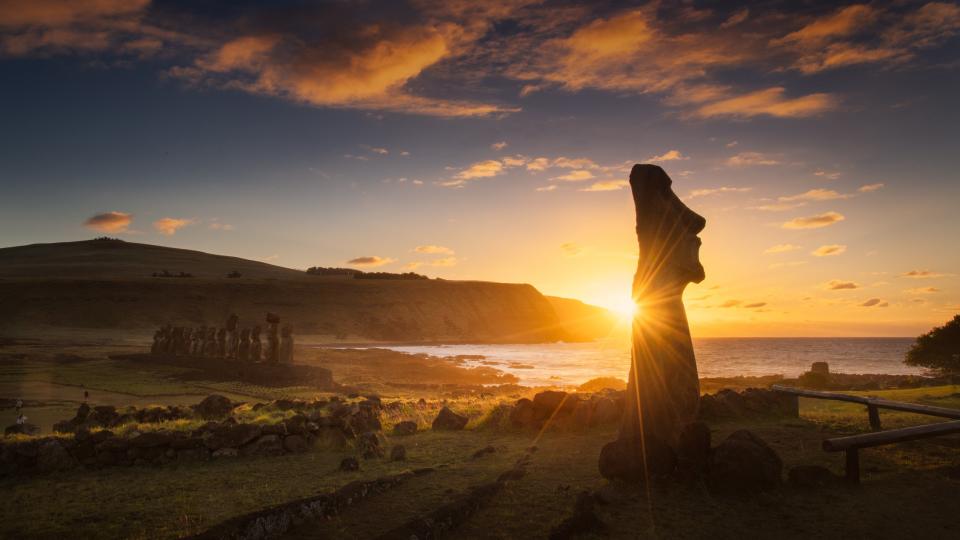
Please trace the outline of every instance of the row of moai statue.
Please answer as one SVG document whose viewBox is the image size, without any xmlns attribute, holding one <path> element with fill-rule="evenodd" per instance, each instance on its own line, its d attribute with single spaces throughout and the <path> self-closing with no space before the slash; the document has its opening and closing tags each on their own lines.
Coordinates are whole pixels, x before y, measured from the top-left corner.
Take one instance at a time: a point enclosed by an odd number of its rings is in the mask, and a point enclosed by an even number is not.
<svg viewBox="0 0 960 540">
<path fill-rule="evenodd" d="M 272 313 L 267 313 L 266 318 L 267 328 L 265 349 L 261 341 L 261 326 L 239 329 L 239 317 L 233 314 L 228 317 L 225 327 L 174 327 L 168 324 L 155 331 L 151 348 L 151 354 L 225 359 L 243 362 L 293 363 L 294 340 L 291 325 L 279 326 L 280 318 Z"/>
</svg>

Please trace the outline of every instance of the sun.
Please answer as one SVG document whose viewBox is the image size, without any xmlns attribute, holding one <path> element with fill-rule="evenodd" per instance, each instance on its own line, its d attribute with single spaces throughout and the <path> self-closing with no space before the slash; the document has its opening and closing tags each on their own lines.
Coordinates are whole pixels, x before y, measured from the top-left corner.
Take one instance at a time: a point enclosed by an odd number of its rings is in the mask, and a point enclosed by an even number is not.
<svg viewBox="0 0 960 540">
<path fill-rule="evenodd" d="M 638 314 L 640 309 L 639 305 L 634 302 L 632 298 L 626 297 L 615 304 L 610 308 L 624 320 L 629 320 L 633 318 Z"/>
</svg>

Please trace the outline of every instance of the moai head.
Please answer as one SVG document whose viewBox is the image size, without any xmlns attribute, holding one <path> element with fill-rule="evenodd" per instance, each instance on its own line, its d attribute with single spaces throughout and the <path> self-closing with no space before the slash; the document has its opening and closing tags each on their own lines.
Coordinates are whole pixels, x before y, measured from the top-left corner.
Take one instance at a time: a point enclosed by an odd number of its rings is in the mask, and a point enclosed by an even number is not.
<svg viewBox="0 0 960 540">
<path fill-rule="evenodd" d="M 639 262 L 634 284 L 634 297 L 638 298 L 654 289 L 673 287 L 681 289 L 690 282 L 699 283 L 705 278 L 704 269 L 699 259 L 700 239 L 697 235 L 705 228 L 705 219 L 688 208 L 671 189 L 672 181 L 662 168 L 656 165 L 636 164 L 631 171 L 630 182 L 636 209 L 636 229 L 639 245 Z"/>
<path fill-rule="evenodd" d="M 226 325 L 226 330 L 231 332 L 236 331 L 239 319 L 236 314 L 232 314 L 227 318 Z"/>
</svg>

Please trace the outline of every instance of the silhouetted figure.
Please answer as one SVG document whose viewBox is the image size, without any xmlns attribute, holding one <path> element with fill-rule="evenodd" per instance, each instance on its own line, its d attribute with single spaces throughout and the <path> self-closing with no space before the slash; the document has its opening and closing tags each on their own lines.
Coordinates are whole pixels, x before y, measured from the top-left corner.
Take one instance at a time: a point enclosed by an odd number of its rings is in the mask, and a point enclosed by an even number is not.
<svg viewBox="0 0 960 540">
<path fill-rule="evenodd" d="M 239 334 L 239 340 L 237 350 L 237 359 L 241 362 L 250 362 L 250 330 L 244 327 Z"/>
<path fill-rule="evenodd" d="M 700 283 L 704 278 L 704 270 L 699 260 L 700 239 L 696 236 L 705 227 L 705 219 L 687 208 L 671 189 L 671 180 L 660 167 L 652 165 L 635 165 L 629 177 L 636 209 L 636 229 L 639 247 L 639 260 L 633 284 L 633 298 L 639 308 L 633 320 L 633 347 L 625 407 L 618 439 L 604 446 L 600 458 L 600 472 L 609 479 L 643 480 L 649 476 L 658 476 L 671 473 L 676 464 L 681 432 L 696 419 L 699 403 L 699 385 L 696 362 L 682 298 L 683 289 L 691 282 Z"/>
<path fill-rule="evenodd" d="M 292 328 L 289 324 L 283 326 L 281 330 L 281 336 L 279 348 L 279 362 L 286 364 L 292 364 L 293 362 L 294 339 L 292 333 Z"/>
<path fill-rule="evenodd" d="M 257 362 L 261 361 L 262 345 L 260 338 L 261 329 L 260 326 L 255 326 L 252 331 L 251 336 L 251 341 L 249 351 L 249 362 Z"/>
<path fill-rule="evenodd" d="M 278 325 L 280 321 L 279 316 L 272 313 L 267 313 L 266 318 L 266 322 L 268 323 L 267 332 L 267 338 L 266 363 L 275 364 L 279 362 L 279 346 Z"/>
</svg>

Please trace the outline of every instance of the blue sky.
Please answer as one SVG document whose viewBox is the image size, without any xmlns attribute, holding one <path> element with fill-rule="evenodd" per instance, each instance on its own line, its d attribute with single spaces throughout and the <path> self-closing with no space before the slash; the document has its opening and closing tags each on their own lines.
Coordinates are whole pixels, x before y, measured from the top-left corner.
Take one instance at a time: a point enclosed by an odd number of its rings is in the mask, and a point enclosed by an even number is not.
<svg viewBox="0 0 960 540">
<path fill-rule="evenodd" d="M 949 318 L 958 307 L 960 256 L 951 246 L 960 227 L 957 179 L 960 6 L 936 2 L 866 3 L 671 3 L 487 1 L 208 3 L 201 12 L 185 1 L 0 1 L 0 184 L 0 246 L 71 240 L 107 234 L 137 241 L 236 255 L 292 267 L 349 265 L 393 271 L 413 269 L 432 276 L 532 283 L 543 291 L 617 307 L 627 298 L 636 252 L 626 174 L 633 162 L 657 162 L 669 172 L 679 195 L 708 219 L 702 255 L 709 279 L 687 292 L 691 318 L 704 335 L 910 335 Z"/>
</svg>

